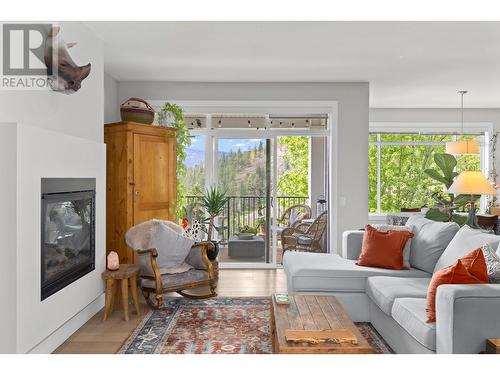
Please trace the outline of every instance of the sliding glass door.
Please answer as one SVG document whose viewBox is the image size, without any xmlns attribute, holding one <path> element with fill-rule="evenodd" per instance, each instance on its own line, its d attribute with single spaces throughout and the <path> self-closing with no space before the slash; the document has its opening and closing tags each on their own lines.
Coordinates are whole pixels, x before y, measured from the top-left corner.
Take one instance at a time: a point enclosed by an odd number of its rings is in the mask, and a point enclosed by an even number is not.
<svg viewBox="0 0 500 375">
<path fill-rule="evenodd" d="M 314 130 L 258 129 L 213 128 L 209 130 L 192 130 L 192 143 L 187 152 L 187 173 L 183 181 L 186 203 L 197 206 L 201 191 L 212 186 L 216 186 L 223 190 L 229 198 L 222 214 L 215 218 L 216 227 L 212 239 L 219 242 L 219 261 L 222 266 L 232 268 L 267 268 L 282 265 L 283 253 L 282 235 L 283 229 L 301 223 L 301 229 L 305 229 L 317 217 L 316 202 L 320 199 L 327 199 L 328 167 L 327 137 L 318 131 L 313 135 Z M 326 238 L 323 244 L 321 252 L 327 249 Z M 315 245 L 319 239 L 313 239 Z"/>
<path fill-rule="evenodd" d="M 270 263 L 272 259 L 270 248 L 269 226 L 271 211 L 271 140 L 263 138 L 215 138 L 214 176 L 216 184 L 225 191 L 229 198 L 224 214 L 218 218 L 219 236 L 221 243 L 219 249 L 219 261 L 223 263 Z"/>
</svg>

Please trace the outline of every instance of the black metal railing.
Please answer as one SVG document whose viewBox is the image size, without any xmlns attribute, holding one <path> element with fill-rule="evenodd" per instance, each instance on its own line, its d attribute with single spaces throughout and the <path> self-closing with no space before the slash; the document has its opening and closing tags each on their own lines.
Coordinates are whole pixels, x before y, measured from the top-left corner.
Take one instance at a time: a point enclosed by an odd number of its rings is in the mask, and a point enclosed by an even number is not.
<svg viewBox="0 0 500 375">
<path fill-rule="evenodd" d="M 266 211 L 266 204 L 267 198 L 264 196 L 228 196 L 229 200 L 221 216 L 225 218 L 224 222 L 217 223 L 224 226 L 223 233 L 219 233 L 222 237 L 226 239 L 239 232 L 239 229 L 244 226 L 256 227 L 261 223 L 265 223 Z M 294 205 L 301 204 L 307 204 L 309 198 L 305 196 L 277 196 L 277 219 L 281 218 L 286 209 Z M 185 197 L 187 204 L 195 204 L 199 202 L 200 198 L 199 196 L 190 195 Z M 273 200 L 271 197 L 271 208 L 274 204 Z"/>
</svg>

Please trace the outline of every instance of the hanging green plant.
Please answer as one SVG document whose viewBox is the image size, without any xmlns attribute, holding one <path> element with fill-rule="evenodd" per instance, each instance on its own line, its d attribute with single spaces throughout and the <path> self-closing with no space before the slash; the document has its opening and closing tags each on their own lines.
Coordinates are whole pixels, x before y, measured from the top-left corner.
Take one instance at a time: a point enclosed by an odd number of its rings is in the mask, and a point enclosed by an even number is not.
<svg viewBox="0 0 500 375">
<path fill-rule="evenodd" d="M 160 125 L 174 128 L 177 130 L 176 135 L 177 140 L 176 149 L 177 173 L 177 177 L 176 184 L 177 188 L 176 201 L 174 207 L 176 216 L 178 217 L 182 216 L 182 210 L 185 203 L 185 188 L 182 182 L 187 172 L 187 169 L 185 164 L 187 148 L 191 145 L 191 140 L 189 130 L 186 125 L 184 119 L 184 110 L 175 103 L 166 102 L 158 114 L 158 121 Z"/>
</svg>

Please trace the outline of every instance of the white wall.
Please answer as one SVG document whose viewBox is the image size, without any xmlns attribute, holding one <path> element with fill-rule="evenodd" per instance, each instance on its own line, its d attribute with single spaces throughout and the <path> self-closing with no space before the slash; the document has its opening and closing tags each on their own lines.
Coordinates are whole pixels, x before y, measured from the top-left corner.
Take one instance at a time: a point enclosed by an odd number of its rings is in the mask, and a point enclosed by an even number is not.
<svg viewBox="0 0 500 375">
<path fill-rule="evenodd" d="M 16 286 L 16 270 L 15 266 L 17 261 L 15 248 L 17 247 L 16 229 L 17 214 L 16 209 L 16 199 L 17 195 L 15 182 L 17 169 L 16 162 L 17 129 L 15 124 L 0 123 L 0 169 L 1 173 L 0 208 L 0 238 L 2 238 L 2 244 L 0 248 L 1 259 L 0 270 L 0 353 L 6 353 L 15 352 L 16 340 L 17 305 L 16 300 L 17 293 Z"/>
<path fill-rule="evenodd" d="M 134 96 L 155 100 L 237 100 L 246 101 L 257 100 L 261 101 L 270 100 L 329 100 L 338 102 L 338 118 L 333 121 L 339 124 L 336 134 L 337 138 L 332 140 L 332 149 L 336 156 L 339 166 L 334 171 L 337 177 L 336 196 L 332 197 L 332 203 L 338 208 L 337 217 L 337 233 L 341 234 L 344 230 L 361 227 L 365 223 L 368 207 L 368 179 L 366 171 L 368 167 L 368 103 L 369 87 L 368 83 L 209 83 L 175 82 L 146 82 L 124 81 L 118 83 L 118 98 L 120 103 L 128 98 Z M 331 251 L 340 251 L 341 236 L 337 235 L 331 244 L 337 244 L 337 248 Z M 353 171 L 362 171 L 366 173 L 352 173 Z"/>
<path fill-rule="evenodd" d="M 316 209 L 316 203 L 320 195 L 327 196 L 325 193 L 325 155 L 326 157 L 325 148 L 325 141 L 324 137 L 310 137 L 310 148 L 309 157 L 310 163 L 309 172 L 309 176 L 311 183 L 309 187 L 310 202 L 314 218 L 317 214 Z"/>
<path fill-rule="evenodd" d="M 101 275 L 105 267 L 105 150 L 104 144 L 38 128 L 19 125 L 17 154 L 18 178 L 18 241 L 17 246 L 18 254 L 17 287 L 18 299 L 18 352 L 28 352 L 101 295 L 104 291 Z M 67 177 L 96 178 L 96 215 L 95 232 L 96 250 L 96 269 L 41 302 L 40 284 L 41 277 L 40 248 L 40 214 L 41 177 Z"/>
<path fill-rule="evenodd" d="M 105 73 L 104 76 L 104 123 L 109 123 L 121 121 L 120 117 L 118 97 L 118 90 L 117 81 L 109 74 Z"/>
<path fill-rule="evenodd" d="M 104 94 L 103 43 L 81 22 L 61 22 L 63 40 L 79 42 L 70 52 L 77 64 L 83 65 L 91 61 L 92 67 L 89 77 L 83 81 L 81 89 L 76 94 L 66 95 L 50 91 L 0 91 L 0 162 L 2 174 L 1 199 L 0 225 L 2 232 L 2 267 L 0 289 L 1 302 L 0 315 L 0 352 L 18 352 L 37 351 L 37 345 L 47 351 L 52 350 L 73 332 L 76 325 L 70 321 L 89 308 L 102 293 L 103 285 L 99 274 L 103 264 L 104 238 L 105 208 L 105 157 L 103 139 L 103 112 Z M 70 287 L 40 303 L 40 177 L 96 177 L 98 189 L 96 199 L 100 205 L 97 209 L 96 218 L 100 231 L 97 247 L 97 269 L 76 282 Z M 48 336 L 54 331 L 58 332 L 57 340 Z M 43 340 L 52 344 L 43 346 Z M 80 325 L 86 320 L 79 319 Z"/>
<path fill-rule="evenodd" d="M 103 43 L 86 26 L 79 22 L 60 22 L 62 38 L 68 42 L 76 41 L 78 44 L 71 49 L 71 56 L 78 65 L 92 64 L 90 75 L 82 83 L 82 87 L 76 94 L 66 95 L 50 91 L 12 91 L 0 90 L 0 122 L 20 123 L 43 128 L 98 141 L 103 141 L 103 131 L 102 127 L 103 115 L 104 86 L 103 81 Z"/>
</svg>

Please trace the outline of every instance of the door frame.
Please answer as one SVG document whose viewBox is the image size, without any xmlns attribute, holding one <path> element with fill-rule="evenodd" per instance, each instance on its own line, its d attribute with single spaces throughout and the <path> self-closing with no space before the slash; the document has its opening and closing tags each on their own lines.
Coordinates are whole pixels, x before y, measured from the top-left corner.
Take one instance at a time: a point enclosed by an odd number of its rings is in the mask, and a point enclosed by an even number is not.
<svg viewBox="0 0 500 375">
<path fill-rule="evenodd" d="M 328 114 L 327 129 L 312 129 L 306 130 L 298 129 L 223 129 L 212 126 L 211 116 L 207 116 L 206 128 L 202 129 L 190 130 L 191 135 L 206 135 L 206 142 L 205 155 L 206 159 L 205 174 L 210 177 L 205 179 L 206 186 L 213 184 L 215 176 L 214 166 L 215 160 L 213 161 L 215 137 L 236 138 L 269 138 L 287 135 L 328 136 L 328 180 L 329 240 L 338 236 L 338 181 L 338 159 L 337 155 L 338 145 L 338 101 L 334 100 L 266 100 L 262 101 L 252 100 L 243 101 L 239 100 L 181 100 L 169 99 L 170 102 L 174 102 L 186 112 L 193 113 L 263 113 L 271 115 L 293 115 L 316 114 Z M 282 265 L 276 264 L 276 252 L 277 238 L 273 235 L 272 252 L 272 263 L 221 263 L 220 267 L 230 269 L 269 269 L 282 268 Z M 146 99 L 157 111 L 164 105 L 164 100 Z M 273 197 L 277 190 L 277 179 L 273 178 L 277 160 L 273 160 L 274 167 L 271 176 Z M 277 142 L 273 141 L 273 158 L 276 157 Z M 278 207 L 274 204 L 272 217 L 276 217 Z M 330 252 L 330 245 L 326 251 Z"/>
</svg>

